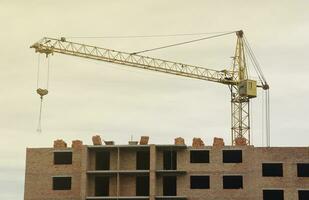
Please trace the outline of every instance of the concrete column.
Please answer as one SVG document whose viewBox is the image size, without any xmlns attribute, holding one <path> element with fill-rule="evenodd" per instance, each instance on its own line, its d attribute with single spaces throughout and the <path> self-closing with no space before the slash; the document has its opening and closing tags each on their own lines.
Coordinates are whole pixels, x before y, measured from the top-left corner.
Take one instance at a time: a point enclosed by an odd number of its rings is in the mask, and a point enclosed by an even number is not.
<svg viewBox="0 0 309 200">
<path fill-rule="evenodd" d="M 156 192 L 156 146 L 152 144 L 151 146 L 150 144 L 150 165 L 149 182 L 149 196 L 150 196 L 149 200 L 155 200 Z"/>
<path fill-rule="evenodd" d="M 118 146 L 117 151 L 117 175 L 116 179 L 117 177 L 116 183 L 117 181 L 116 192 L 117 190 L 116 194 L 118 198 L 120 195 L 120 176 L 119 172 L 120 168 L 120 149 Z"/>
</svg>

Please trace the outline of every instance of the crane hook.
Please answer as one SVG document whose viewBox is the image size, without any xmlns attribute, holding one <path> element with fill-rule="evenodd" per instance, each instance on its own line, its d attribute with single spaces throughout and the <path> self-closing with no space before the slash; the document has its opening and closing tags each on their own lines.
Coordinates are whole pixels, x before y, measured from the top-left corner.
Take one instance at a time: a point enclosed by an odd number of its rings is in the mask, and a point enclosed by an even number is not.
<svg viewBox="0 0 309 200">
<path fill-rule="evenodd" d="M 38 122 L 38 126 L 37 130 L 40 134 L 42 131 L 41 126 L 41 122 L 42 110 L 43 96 L 44 96 L 48 94 L 48 90 L 46 89 L 38 88 L 36 91 L 40 96 L 41 101 L 40 104 L 39 118 Z"/>
<path fill-rule="evenodd" d="M 46 89 L 39 88 L 35 91 L 40 95 L 41 100 L 43 97 L 44 96 L 48 94 L 48 90 Z"/>
</svg>

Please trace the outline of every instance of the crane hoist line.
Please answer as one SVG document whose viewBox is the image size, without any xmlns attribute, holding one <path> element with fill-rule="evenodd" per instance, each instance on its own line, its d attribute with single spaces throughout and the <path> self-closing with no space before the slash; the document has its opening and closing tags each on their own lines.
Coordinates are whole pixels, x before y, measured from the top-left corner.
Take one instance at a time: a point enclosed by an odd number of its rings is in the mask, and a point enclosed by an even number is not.
<svg viewBox="0 0 309 200">
<path fill-rule="evenodd" d="M 37 53 L 45 54 L 47 57 L 56 53 L 91 59 L 138 68 L 165 73 L 196 79 L 220 83 L 228 86 L 231 94 L 231 127 L 232 145 L 238 144 L 251 145 L 250 130 L 250 99 L 257 97 L 257 87 L 267 91 L 269 87 L 250 47 L 249 47 L 242 30 L 235 32 L 237 37 L 235 52 L 233 59 L 233 63 L 230 69 L 216 70 L 206 68 L 177 62 L 140 55 L 139 54 L 140 52 L 129 53 L 106 48 L 68 41 L 63 37 L 57 39 L 45 37 L 33 44 L 30 48 L 34 48 Z M 250 79 L 248 75 L 248 71 L 245 54 L 245 48 L 246 48 L 256 70 L 259 80 Z M 162 46 L 164 48 L 177 45 Z M 200 39 L 193 40 L 190 42 L 200 41 Z M 149 49 L 154 50 L 161 49 L 160 48 Z M 181 44 L 185 44 L 189 42 L 178 43 Z M 226 35 L 227 34 L 221 34 L 217 36 Z M 38 92 L 41 96 L 43 95 Z"/>
</svg>

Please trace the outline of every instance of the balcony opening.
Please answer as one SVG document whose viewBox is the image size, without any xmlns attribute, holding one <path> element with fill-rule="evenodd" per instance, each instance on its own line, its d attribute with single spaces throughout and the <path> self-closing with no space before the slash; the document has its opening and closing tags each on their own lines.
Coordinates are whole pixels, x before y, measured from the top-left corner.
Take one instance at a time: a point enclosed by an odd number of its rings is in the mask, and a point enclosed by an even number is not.
<svg viewBox="0 0 309 200">
<path fill-rule="evenodd" d="M 137 151 L 136 154 L 136 169 L 139 170 L 149 170 L 150 158 L 150 152 L 148 151 Z"/>
<path fill-rule="evenodd" d="M 242 163 L 242 150 L 223 150 L 223 163 Z"/>
<path fill-rule="evenodd" d="M 190 162 L 193 163 L 209 163 L 209 151 L 207 150 L 191 150 L 190 153 Z"/>
<path fill-rule="evenodd" d="M 72 152 L 54 152 L 54 163 L 55 165 L 59 165 L 72 164 Z"/>
<path fill-rule="evenodd" d="M 284 200 L 284 191 L 282 190 L 263 190 L 263 200 Z"/>
<path fill-rule="evenodd" d="M 309 177 L 309 163 L 298 163 L 297 166 L 297 171 L 298 177 Z"/>
<path fill-rule="evenodd" d="M 71 182 L 72 178 L 70 177 L 53 177 L 53 190 L 71 190 Z"/>
<path fill-rule="evenodd" d="M 95 157 L 96 163 L 95 161 L 96 165 L 96 170 L 109 170 L 110 168 L 110 152 L 108 151 L 100 151 L 96 152 L 96 159 Z"/>
<path fill-rule="evenodd" d="M 102 176 L 99 176 L 95 177 L 95 196 L 109 196 L 109 177 Z"/>
<path fill-rule="evenodd" d="M 283 175 L 283 167 L 282 163 L 263 163 L 262 166 L 262 175 L 265 177 L 282 177 Z"/>
<path fill-rule="evenodd" d="M 309 198 L 309 190 L 299 190 L 298 193 L 298 200 L 308 200 Z"/>
<path fill-rule="evenodd" d="M 223 176 L 223 189 L 242 189 L 243 187 L 243 177 L 241 176 Z"/>
<path fill-rule="evenodd" d="M 175 176 L 163 176 L 163 196 L 177 196 L 177 177 Z"/>
<path fill-rule="evenodd" d="M 149 176 L 137 176 L 136 179 L 136 196 L 149 196 Z"/>
<path fill-rule="evenodd" d="M 177 168 L 177 152 L 175 151 L 169 150 L 171 151 L 164 151 L 163 154 L 163 169 L 166 170 L 176 170 Z"/>
<path fill-rule="evenodd" d="M 190 179 L 190 188 L 193 189 L 209 189 L 210 187 L 210 177 L 208 176 L 191 176 Z"/>
</svg>

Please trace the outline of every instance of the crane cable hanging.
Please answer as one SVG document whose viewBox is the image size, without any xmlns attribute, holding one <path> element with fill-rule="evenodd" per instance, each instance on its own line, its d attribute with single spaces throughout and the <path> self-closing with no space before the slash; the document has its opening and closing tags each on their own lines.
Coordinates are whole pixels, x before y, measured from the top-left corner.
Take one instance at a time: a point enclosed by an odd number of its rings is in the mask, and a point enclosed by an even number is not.
<svg viewBox="0 0 309 200">
<path fill-rule="evenodd" d="M 42 112 L 43 96 L 47 95 L 48 94 L 49 82 L 49 66 L 50 64 L 49 57 L 47 57 L 47 78 L 46 85 L 45 89 L 39 87 L 40 77 L 40 54 L 38 55 L 37 78 L 37 88 L 36 93 L 40 95 L 40 105 L 39 114 L 38 123 L 37 132 L 42 132 L 41 124 Z"/>
<path fill-rule="evenodd" d="M 251 62 L 256 72 L 264 90 L 264 93 L 262 97 L 262 144 L 264 147 L 264 135 L 265 133 L 266 145 L 268 147 L 270 147 L 270 102 L 269 85 L 268 85 L 265 77 L 262 71 L 259 63 L 252 50 L 251 46 L 250 46 L 248 41 L 244 35 L 244 43 Z"/>
</svg>

